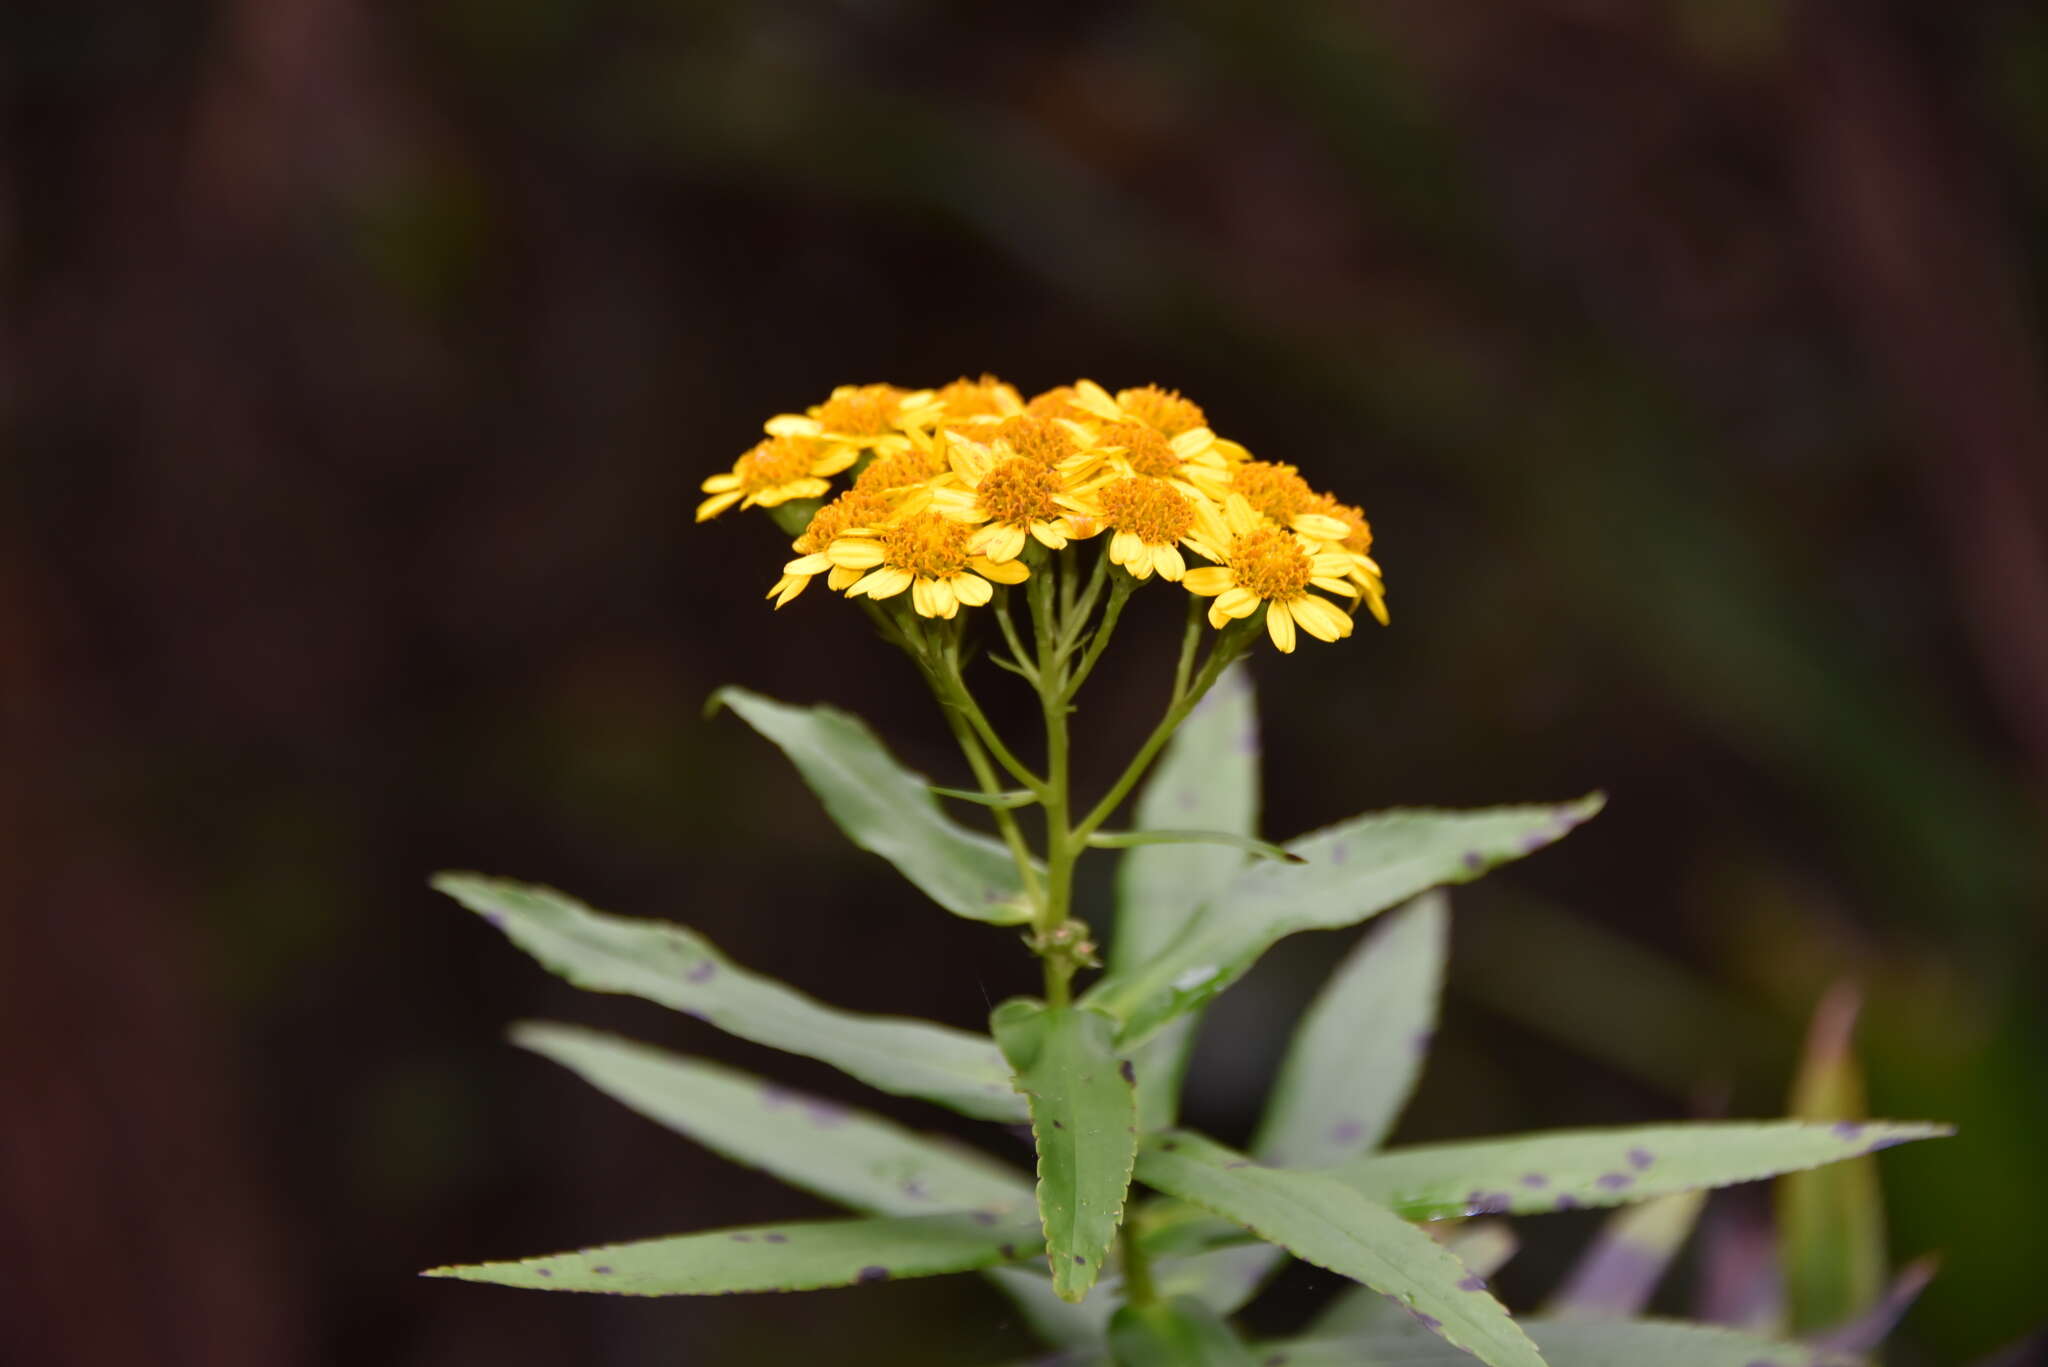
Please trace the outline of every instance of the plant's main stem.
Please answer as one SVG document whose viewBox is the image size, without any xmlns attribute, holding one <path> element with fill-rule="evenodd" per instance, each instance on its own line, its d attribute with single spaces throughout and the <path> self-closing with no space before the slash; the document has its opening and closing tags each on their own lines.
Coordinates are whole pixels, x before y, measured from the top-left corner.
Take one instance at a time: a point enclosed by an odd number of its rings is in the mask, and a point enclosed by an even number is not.
<svg viewBox="0 0 2048 1367">
<path fill-rule="evenodd" d="M 1068 661 L 1063 634 L 1066 623 L 1055 613 L 1054 561 L 1031 578 L 1028 591 L 1037 656 L 1036 679 L 1046 740 L 1046 781 L 1041 796 L 1046 828 L 1046 891 L 1037 928 L 1043 952 L 1047 1002 L 1057 1008 L 1068 1004 L 1070 980 L 1076 967 L 1073 954 L 1065 953 L 1050 938 L 1061 933 L 1070 916 L 1073 870 L 1077 849 L 1069 823 Z M 1059 586 L 1063 601 L 1072 604 L 1071 582 Z"/>
</svg>

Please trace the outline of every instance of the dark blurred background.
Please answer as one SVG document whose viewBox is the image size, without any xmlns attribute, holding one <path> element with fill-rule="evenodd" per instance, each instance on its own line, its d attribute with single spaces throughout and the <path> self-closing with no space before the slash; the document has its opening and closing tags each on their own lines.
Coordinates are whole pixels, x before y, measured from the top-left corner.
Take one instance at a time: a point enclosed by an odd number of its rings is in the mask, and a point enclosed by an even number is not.
<svg viewBox="0 0 2048 1367">
<path fill-rule="evenodd" d="M 1474 804 L 1610 791 L 1609 812 L 1560 848 L 1462 893 L 1442 1051 L 1400 1137 L 1780 1110 L 1802 1022 L 1829 983 L 1860 981 L 1876 1111 L 1957 1120 L 1962 1138 L 1885 1156 L 1895 1257 L 1945 1256 L 1894 1361 L 1951 1363 L 2016 1337 L 2048 1313 L 2041 1136 L 2048 1131 L 2042 832 L 2048 733 L 2048 401 L 2039 331 L 2048 240 L 2048 16 L 2027 3 L 1857 4 L 1810 0 L 1474 0 L 985 6 L 570 0 L 20 0 L 1 11 L 0 285 L 0 821 L 0 1352 L 25 1364 L 995 1363 L 1030 1351 L 1014 1313 L 971 1277 L 793 1299 L 621 1302 L 416 1281 L 418 1267 L 822 1211 L 808 1199 L 721 1163 L 501 1042 L 504 1022 L 536 1013 L 594 1022 L 853 1099 L 851 1083 L 644 1005 L 570 992 L 423 884 L 444 865 L 551 881 L 612 909 L 689 921 L 744 961 L 843 1005 L 972 1023 L 1033 976 L 1010 937 L 942 916 L 838 837 L 776 753 L 700 703 L 721 682 L 864 711 L 912 762 L 962 781 L 913 673 L 819 590 L 776 616 L 760 601 L 783 551 L 765 519 L 691 525 L 696 484 L 755 439 L 759 421 L 856 380 L 930 384 L 991 369 L 1031 391 L 1076 377 L 1188 389 L 1223 432 L 1364 504 L 1378 529 L 1395 626 L 1260 662 L 1275 837 L 1388 803 Z M 1241 1141 L 1297 1006 L 1348 940 L 1290 941 L 1213 1015 L 1192 1116 Z M 1115 752 L 1159 706 L 1178 605 L 1144 596 L 1082 722 Z M 1533 1221 L 1504 1292 L 1531 1305 L 1591 1226 Z M 1297 1278 L 1254 1321 L 1277 1332 L 1326 1284 Z"/>
</svg>

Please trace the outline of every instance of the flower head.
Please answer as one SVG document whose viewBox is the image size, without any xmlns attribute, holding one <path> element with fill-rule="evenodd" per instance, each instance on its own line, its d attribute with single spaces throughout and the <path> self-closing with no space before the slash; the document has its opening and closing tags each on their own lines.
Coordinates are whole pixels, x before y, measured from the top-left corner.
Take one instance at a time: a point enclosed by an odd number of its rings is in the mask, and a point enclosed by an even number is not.
<svg viewBox="0 0 2048 1367">
<path fill-rule="evenodd" d="M 951 435 L 950 466 L 957 483 L 933 489 L 933 508 L 963 523 L 977 525 L 971 541 L 973 551 L 997 562 L 1014 561 L 1031 537 L 1055 552 L 1064 548 L 1069 540 L 1086 538 L 1097 530 L 1089 506 L 1076 497 L 1076 475 L 1086 461 L 1078 455 L 1052 466 L 1036 455 L 1016 454 L 1005 439 L 985 446 L 955 434 Z"/>
<path fill-rule="evenodd" d="M 1370 554 L 1373 541 L 1372 530 L 1360 507 L 1339 503 L 1333 494 L 1320 494 L 1310 511 L 1343 524 L 1346 534 L 1340 539 L 1324 543 L 1326 553 L 1342 556 L 1347 564 L 1346 576 L 1355 587 L 1357 596 L 1362 596 L 1368 609 L 1383 626 L 1389 623 L 1381 568 Z"/>
<path fill-rule="evenodd" d="M 1182 580 L 1186 567 L 1179 546 L 1193 534 L 1198 517 L 1195 501 L 1163 479 L 1128 476 L 1112 480 L 1094 493 L 1104 524 L 1112 533 L 1108 554 L 1110 562 L 1121 565 L 1140 581 L 1156 573 L 1168 581 Z"/>
<path fill-rule="evenodd" d="M 865 572 L 845 590 L 848 595 L 884 599 L 911 590 L 913 608 L 921 617 L 953 618 L 961 604 L 985 605 L 993 595 L 993 583 L 1014 584 L 1028 577 L 1022 563 L 998 564 L 970 550 L 971 526 L 930 510 L 900 514 L 879 527 L 855 529 L 835 540 L 825 553 L 833 566 Z"/>
<path fill-rule="evenodd" d="M 1212 627 L 1222 628 L 1229 620 L 1249 617 L 1264 607 L 1269 637 L 1283 654 L 1294 651 L 1297 626 L 1321 640 L 1334 641 L 1352 634 L 1351 616 L 1310 589 L 1350 595 L 1344 559 L 1323 550 L 1319 544 L 1257 512 L 1241 495 L 1232 494 L 1220 515 L 1205 509 L 1193 541 L 1194 549 L 1217 564 L 1188 571 L 1181 582 L 1193 594 L 1214 599 L 1207 616 Z"/>
<path fill-rule="evenodd" d="M 900 449 L 909 444 L 901 426 L 916 420 L 919 412 L 907 402 L 916 397 L 894 385 L 876 384 L 838 386 L 824 402 L 810 407 L 804 414 L 779 414 L 763 425 L 771 435 L 814 438 L 859 453 Z"/>
<path fill-rule="evenodd" d="M 695 515 L 699 523 L 714 517 L 734 505 L 773 507 L 793 499 L 820 497 L 829 490 L 829 477 L 852 465 L 857 455 L 851 448 L 831 445 L 802 436 L 775 436 L 762 441 L 741 456 L 730 471 L 704 479 L 700 489 L 712 496 L 700 502 Z"/>
<path fill-rule="evenodd" d="M 833 541 L 853 528 L 884 521 L 892 510 L 892 501 L 883 493 L 857 487 L 847 490 L 815 512 L 805 530 L 790 544 L 799 557 L 789 562 L 767 595 L 778 609 L 802 593 L 812 577 L 821 572 L 828 573 L 828 586 L 843 592 L 860 577 L 858 571 L 833 564 L 826 553 Z"/>
</svg>

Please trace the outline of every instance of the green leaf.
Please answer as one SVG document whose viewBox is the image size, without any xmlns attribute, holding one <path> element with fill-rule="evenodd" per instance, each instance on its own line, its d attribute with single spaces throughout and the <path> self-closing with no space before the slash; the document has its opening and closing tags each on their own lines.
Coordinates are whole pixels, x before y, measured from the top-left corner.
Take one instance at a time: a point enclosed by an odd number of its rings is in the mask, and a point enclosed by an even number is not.
<svg viewBox="0 0 2048 1367">
<path fill-rule="evenodd" d="M 990 808 L 1012 810 L 1034 805 L 1038 800 L 1037 795 L 1029 790 L 1020 789 L 986 793 L 976 790 L 946 787 L 934 784 L 928 786 L 930 791 L 936 795 Z"/>
<path fill-rule="evenodd" d="M 1238 834 L 1200 829 L 1147 829 L 1127 831 L 1096 831 L 1087 838 L 1087 845 L 1100 848 L 1133 848 L 1142 846 L 1187 844 L 1218 845 L 1237 849 L 1262 859 L 1291 864 L 1306 862 L 1303 858 L 1269 842 Z"/>
<path fill-rule="evenodd" d="M 1551 1367 L 1862 1367 L 1856 1358 L 1715 1327 L 1663 1321 L 1564 1321 L 1529 1319 L 1519 1321 Z M 1432 1339 L 1417 1326 L 1411 1325 L 1368 1336 L 1298 1340 L 1262 1345 L 1257 1352 L 1262 1367 L 1469 1367 L 1470 1359 Z"/>
<path fill-rule="evenodd" d="M 1339 1293 L 1310 1325 L 1304 1337 L 1316 1339 L 1364 1335 L 1401 1329 L 1413 1323 L 1399 1303 L 1364 1286 L 1354 1285 Z M 1480 1219 L 1451 1229 L 1440 1239 L 1443 1245 L 1464 1267 L 1468 1274 L 1483 1279 L 1489 1278 L 1516 1253 L 1519 1244 L 1510 1226 L 1504 1221 Z"/>
<path fill-rule="evenodd" d="M 1311 1168 L 1333 1165 L 1377 1148 L 1393 1125 L 1420 1072 L 1435 1019 L 1447 949 L 1448 899 L 1433 891 L 1392 914 L 1343 962 L 1305 1016 L 1284 1062 L 1252 1149 L 1261 1159 L 1285 1166 Z"/>
<path fill-rule="evenodd" d="M 1001 1003 L 991 1017 L 994 1036 L 1014 1069 L 1016 1087 L 1027 1097 L 1038 1158 L 1038 1201 L 1055 1291 L 1065 1300 L 1079 1301 L 1101 1274 L 1122 1217 L 1136 1146 L 1136 1111 L 1133 1078 L 1114 1047 L 1114 1022 L 1100 1013 L 1077 1007 L 1049 1007 L 1026 998 Z"/>
<path fill-rule="evenodd" d="M 1671 1194 L 1625 1209 L 1608 1219 L 1592 1245 L 1582 1254 L 1545 1309 L 1548 1314 L 1560 1319 L 1622 1319 L 1640 1314 L 1694 1226 L 1707 1196 L 1703 1189 Z"/>
<path fill-rule="evenodd" d="M 1349 1277 L 1401 1301 L 1440 1336 L 1494 1367 L 1541 1367 L 1542 1357 L 1505 1311 L 1455 1257 L 1419 1229 L 1324 1173 L 1262 1167 L 1199 1135 L 1178 1131 L 1147 1137 L 1140 1148 L 1137 1176 L 1153 1187 L 1216 1212 L 1311 1263 Z"/>
<path fill-rule="evenodd" d="M 1249 670 L 1240 663 L 1225 672 L 1174 734 L 1139 795 L 1133 823 L 1140 829 L 1200 828 L 1250 837 L 1256 835 L 1259 792 L 1257 719 Z M 1111 971 L 1126 974 L 1156 956 L 1175 940 L 1205 904 L 1246 865 L 1241 851 L 1221 845 L 1182 850 L 1137 847 L 1120 861 L 1117 878 L 1119 913 L 1110 953 Z"/>
<path fill-rule="evenodd" d="M 1259 745 L 1254 693 L 1248 668 L 1240 663 L 1227 670 L 1174 734 L 1139 795 L 1133 819 L 1140 830 L 1190 826 L 1255 837 L 1259 799 Z M 1109 960 L 1113 972 L 1129 972 L 1163 951 L 1215 893 L 1245 867 L 1243 853 L 1228 846 L 1208 845 L 1179 850 L 1137 846 L 1119 862 L 1117 884 L 1119 912 Z M 1130 1054 L 1137 1074 L 1141 1130 L 1169 1129 L 1176 1121 L 1181 1086 L 1197 1020 L 1192 1013 L 1139 1044 Z"/>
<path fill-rule="evenodd" d="M 1250 1352 L 1212 1308 L 1192 1296 L 1142 1306 L 1127 1305 L 1117 1311 L 1109 1326 L 1109 1340 L 1116 1367 L 1254 1367 Z"/>
<path fill-rule="evenodd" d="M 612 1245 L 515 1261 L 435 1268 L 421 1274 L 530 1289 L 653 1296 L 808 1290 L 977 1270 L 1037 1255 L 1041 1248 L 1029 1214 L 1001 1218 L 955 1213 L 751 1226 Z"/>
<path fill-rule="evenodd" d="M 1031 1188 L 1024 1174 L 974 1150 L 942 1138 L 918 1136 L 880 1117 L 772 1085 L 748 1074 L 579 1027 L 533 1022 L 514 1027 L 513 1041 L 564 1066 L 629 1108 L 729 1158 L 859 1211 L 893 1216 L 980 1209 L 999 1213 L 1030 1208 Z"/>
<path fill-rule="evenodd" d="M 715 693 L 711 706 L 725 705 L 785 752 L 852 842 L 886 859 L 943 908 L 963 917 L 995 924 L 1022 924 L 1032 917 L 1016 865 L 1003 843 L 958 825 L 945 815 L 924 778 L 900 766 L 860 719 L 830 707 L 792 707 L 734 686 Z"/>
<path fill-rule="evenodd" d="M 1120 1018 L 1126 1044 L 1142 1040 L 1168 1020 L 1203 1005 L 1238 978 L 1273 943 L 1294 932 L 1352 925 L 1439 884 L 1470 881 L 1491 868 L 1551 844 L 1598 811 L 1604 799 L 1595 795 L 1573 803 L 1453 812 L 1405 810 L 1365 816 L 1290 843 L 1288 848 L 1308 860 L 1306 866 L 1256 865 L 1242 871 L 1164 951 L 1132 968 L 1112 972 L 1089 992 L 1087 1002 Z"/>
<path fill-rule="evenodd" d="M 1952 1127 L 1930 1123 L 1883 1122 L 1829 1125 L 1777 1120 L 1773 1122 L 1718 1122 L 1555 1131 L 1476 1141 L 1397 1148 L 1328 1169 L 1330 1175 L 1410 1219 L 1433 1219 L 1493 1213 L 1537 1213 L 1628 1203 L 1685 1190 L 1726 1186 L 1836 1162 L 1891 1145 L 1952 1134 Z"/>
<path fill-rule="evenodd" d="M 1821 1170 L 1788 1175 L 1775 1186 L 1780 1259 L 1792 1332 L 1803 1334 L 1859 1316 L 1876 1304 L 1884 1291 L 1887 1259 L 1884 1211 L 1875 1159 L 1865 1156 Z M 1859 1003 L 1855 991 L 1844 983 L 1827 994 L 1814 1014 L 1801 1067 L 1792 1089 L 1790 1114 L 1805 1120 L 1854 1122 L 1866 1116 L 1863 1080 L 1851 1047 Z"/>
<path fill-rule="evenodd" d="M 1105 1342 L 1111 1319 L 1123 1302 L 1121 1275 L 1113 1267 L 1084 1301 L 1075 1304 L 1058 1298 L 1044 1269 L 992 1268 L 986 1275 L 1011 1296 L 1033 1328 L 1051 1344 L 1064 1349 L 1095 1347 Z M 1223 1316 L 1233 1313 L 1252 1297 L 1261 1284 L 1272 1249 L 1264 1244 L 1243 1243 L 1186 1256 L 1155 1258 L 1149 1265 L 1157 1296 L 1167 1299 L 1189 1295 Z"/>
<path fill-rule="evenodd" d="M 926 1098 L 974 1117 L 1014 1123 L 1026 1118 L 1022 1100 L 1010 1086 L 1009 1070 L 991 1039 L 935 1024 L 905 1019 L 857 1015 L 828 1008 L 787 986 L 739 969 L 700 936 L 673 924 L 604 915 L 555 890 L 472 874 L 443 873 L 432 885 L 477 913 L 550 970 L 586 990 L 633 995 L 690 1014 L 741 1038 L 825 1062 L 882 1091 Z"/>
</svg>

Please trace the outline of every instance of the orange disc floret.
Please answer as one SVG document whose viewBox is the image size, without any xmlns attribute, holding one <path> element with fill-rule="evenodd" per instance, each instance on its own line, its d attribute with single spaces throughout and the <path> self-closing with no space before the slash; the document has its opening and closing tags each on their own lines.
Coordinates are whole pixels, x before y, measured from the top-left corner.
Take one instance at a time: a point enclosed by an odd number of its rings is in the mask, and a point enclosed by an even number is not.
<svg viewBox="0 0 2048 1367">
<path fill-rule="evenodd" d="M 856 457 L 846 448 L 829 446 L 804 436 L 775 436 L 764 439 L 741 456 L 729 471 L 710 476 L 701 483 L 702 491 L 710 495 L 697 508 L 696 519 L 704 522 L 731 507 L 774 507 L 794 499 L 820 497 L 829 490 L 829 477 L 845 469 Z"/>
<path fill-rule="evenodd" d="M 946 461 L 932 448 L 912 447 L 876 456 L 854 479 L 854 488 L 878 493 L 909 488 L 934 479 L 946 469 Z"/>
<path fill-rule="evenodd" d="M 993 428 L 975 434 L 978 439 L 989 441 L 1002 440 L 1018 456 L 1034 460 L 1048 467 L 1054 466 L 1076 454 L 1078 449 L 1072 430 L 1047 417 L 1028 414 L 1009 417 Z"/>
<path fill-rule="evenodd" d="M 1331 517 L 1343 523 L 1348 530 L 1341 543 L 1345 549 L 1361 555 L 1370 553 L 1373 541 L 1372 530 L 1360 507 L 1339 502 L 1334 495 L 1326 493 L 1318 496 L 1307 511 Z"/>
<path fill-rule="evenodd" d="M 1154 385 L 1118 391 L 1116 398 L 1117 405 L 1134 419 L 1150 426 L 1170 437 L 1208 425 L 1201 407 L 1175 390 L 1168 390 Z"/>
<path fill-rule="evenodd" d="M 883 435 L 890 431 L 905 392 L 896 386 L 879 383 L 842 387 L 814 412 L 823 429 L 829 433 L 863 436 Z"/>
<path fill-rule="evenodd" d="M 1057 518 L 1064 511 L 1055 499 L 1061 491 L 1061 481 L 1053 470 L 1039 461 L 1020 455 L 1003 460 L 991 467 L 976 486 L 976 499 L 980 509 L 996 522 L 1020 524 Z"/>
<path fill-rule="evenodd" d="M 1097 491 L 1095 496 L 1105 524 L 1114 531 L 1131 533 L 1147 544 L 1164 545 L 1177 542 L 1190 533 L 1195 523 L 1195 508 L 1188 498 L 1161 480 L 1127 477 L 1112 481 Z"/>
<path fill-rule="evenodd" d="M 1293 534 L 1280 528 L 1267 526 L 1236 536 L 1228 552 L 1228 563 L 1239 585 L 1260 599 L 1270 600 L 1290 598 L 1305 591 L 1315 573 L 1310 557 Z"/>
<path fill-rule="evenodd" d="M 1078 390 L 1072 385 L 1062 385 L 1035 395 L 1026 406 L 1026 414 L 1047 420 L 1062 419 L 1085 422 L 1093 420 L 1096 415 L 1072 402 Z"/>
<path fill-rule="evenodd" d="M 966 568 L 970 554 L 968 546 L 972 528 L 935 513 L 925 512 L 912 514 L 883 529 L 879 537 L 883 550 L 883 564 L 906 571 L 915 577 L 937 579 L 950 577 Z"/>
<path fill-rule="evenodd" d="M 1014 389 L 993 375 L 985 373 L 979 380 L 959 379 L 936 390 L 935 397 L 947 418 L 958 419 L 982 416 L 1005 417 L 1022 411 L 1021 400 Z"/>
<path fill-rule="evenodd" d="M 1135 423 L 1115 423 L 1104 427 L 1101 436 L 1102 445 L 1122 448 L 1124 460 L 1135 474 L 1153 478 L 1169 478 L 1179 473 L 1183 462 L 1166 437 L 1156 429 Z"/>
<path fill-rule="evenodd" d="M 1301 514 L 1312 510 L 1318 498 L 1293 465 L 1259 461 L 1249 461 L 1231 467 L 1230 491 L 1242 496 L 1255 510 L 1285 525 Z"/>
<path fill-rule="evenodd" d="M 801 555 L 821 554 L 836 539 L 851 529 L 873 525 L 886 519 L 890 511 L 890 501 L 874 490 L 855 487 L 844 492 L 832 501 L 819 508 L 805 529 L 791 545 Z"/>
</svg>

